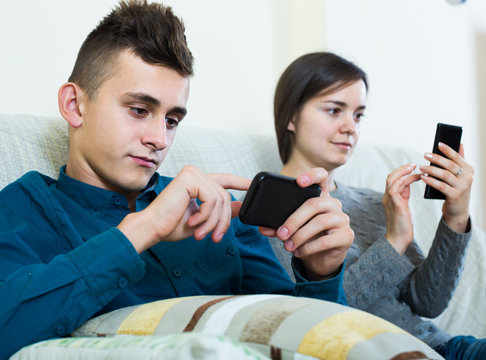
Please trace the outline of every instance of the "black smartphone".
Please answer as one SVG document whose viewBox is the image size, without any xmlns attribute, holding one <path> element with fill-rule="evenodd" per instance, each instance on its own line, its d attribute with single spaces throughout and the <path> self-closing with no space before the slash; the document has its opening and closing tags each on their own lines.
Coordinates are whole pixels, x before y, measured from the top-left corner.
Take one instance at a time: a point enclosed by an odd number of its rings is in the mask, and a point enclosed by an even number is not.
<svg viewBox="0 0 486 360">
<path fill-rule="evenodd" d="M 448 124 L 438 123 L 437 126 L 433 148 L 432 152 L 441 156 L 445 156 L 438 148 L 438 143 L 441 142 L 446 144 L 457 152 L 459 151 L 462 133 L 462 127 Z M 429 199 L 445 199 L 445 195 L 441 192 L 427 185 L 424 194 L 424 198 Z M 431 165 L 436 166 L 436 165 L 431 163 Z"/>
<path fill-rule="evenodd" d="M 278 174 L 274 174 L 267 172 L 260 172 L 255 176 L 243 201 L 239 216 L 241 221 L 246 224 L 275 228 L 275 229 L 282 225 L 289 216 L 309 198 L 320 196 L 321 191 L 321 187 L 316 184 L 303 188 L 297 184 L 296 179 Z"/>
</svg>

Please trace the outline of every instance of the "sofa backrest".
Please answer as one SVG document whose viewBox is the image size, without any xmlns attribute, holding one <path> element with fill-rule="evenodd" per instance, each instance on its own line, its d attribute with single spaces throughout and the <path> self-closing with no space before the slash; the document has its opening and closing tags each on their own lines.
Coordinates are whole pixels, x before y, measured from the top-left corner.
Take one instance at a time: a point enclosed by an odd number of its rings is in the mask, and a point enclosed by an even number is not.
<svg viewBox="0 0 486 360">
<path fill-rule="evenodd" d="M 185 164 L 193 164 L 205 172 L 227 172 L 250 178 L 260 171 L 279 172 L 282 165 L 278 155 L 275 137 L 268 135 L 247 134 L 193 127 L 183 122 L 178 130 L 175 140 L 159 172 L 168 176 L 175 176 Z M 56 179 L 60 166 L 67 161 L 68 146 L 67 123 L 59 117 L 46 117 L 17 114 L 10 115 L 0 114 L 0 152 L 3 161 L 0 167 L 0 189 L 15 180 L 27 171 L 37 170 Z M 486 236 L 482 230 L 474 228 L 473 237 L 467 257 L 462 279 L 448 309 L 435 321 L 443 328 L 457 334 L 468 333 L 481 337 L 486 337 L 486 303 L 484 299 L 486 292 Z M 387 174 L 400 165 L 411 162 L 425 163 L 422 154 L 409 149 L 397 148 L 360 143 L 348 164 L 335 172 L 336 180 L 346 185 L 370 188 L 379 191 L 383 191 Z M 411 207 L 414 219 L 414 236 L 426 254 L 432 241 L 441 213 L 441 201 L 423 199 L 424 184 L 415 184 L 412 190 Z M 236 198 L 242 198 L 244 193 L 234 192 Z"/>
</svg>

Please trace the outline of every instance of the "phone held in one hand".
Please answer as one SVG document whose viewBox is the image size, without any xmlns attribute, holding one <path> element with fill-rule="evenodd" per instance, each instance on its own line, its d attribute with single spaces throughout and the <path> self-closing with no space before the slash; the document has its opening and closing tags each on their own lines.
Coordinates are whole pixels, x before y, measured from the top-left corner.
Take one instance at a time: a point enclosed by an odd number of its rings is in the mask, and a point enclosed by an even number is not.
<svg viewBox="0 0 486 360">
<path fill-rule="evenodd" d="M 290 215 L 308 199 L 312 197 L 319 197 L 321 192 L 321 187 L 316 184 L 303 188 L 297 184 L 296 179 L 278 174 L 274 174 L 267 172 L 260 172 L 255 176 L 243 201 L 239 216 L 241 221 L 246 224 L 268 227 L 276 229 L 281 226 Z"/>
<path fill-rule="evenodd" d="M 445 156 L 438 148 L 438 143 L 441 142 L 446 144 L 458 153 L 462 134 L 462 127 L 448 124 L 438 123 L 437 126 L 433 148 L 433 153 Z M 424 198 L 429 199 L 445 199 L 445 195 L 441 192 L 433 188 L 426 184 L 425 194 L 424 192 Z M 431 163 L 432 166 L 438 166 L 436 165 Z"/>
</svg>

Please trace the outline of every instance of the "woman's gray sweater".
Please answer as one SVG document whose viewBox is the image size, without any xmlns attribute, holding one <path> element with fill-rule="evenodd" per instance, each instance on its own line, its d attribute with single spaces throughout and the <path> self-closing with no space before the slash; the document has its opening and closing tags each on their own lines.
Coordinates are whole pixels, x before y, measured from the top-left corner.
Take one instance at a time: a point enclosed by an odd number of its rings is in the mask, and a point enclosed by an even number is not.
<svg viewBox="0 0 486 360">
<path fill-rule="evenodd" d="M 417 337 L 434 348 L 448 341 L 452 337 L 431 322 L 420 317 L 435 318 L 444 311 L 450 300 L 460 278 L 467 246 L 472 235 L 471 231 L 465 234 L 454 233 L 441 218 L 432 246 L 426 259 L 415 240 L 414 240 L 403 255 L 398 254 L 385 237 L 386 225 L 382 200 L 383 194 L 370 190 L 338 185 L 337 189 L 330 194 L 342 202 L 343 210 L 350 218 L 350 224 L 355 233 L 355 239 L 347 254 L 343 286 L 350 306 L 372 313 L 393 323 Z M 279 259 L 284 259 L 283 264 L 292 277 L 291 254 L 286 251 L 278 238 L 272 238 L 271 243 Z"/>
</svg>

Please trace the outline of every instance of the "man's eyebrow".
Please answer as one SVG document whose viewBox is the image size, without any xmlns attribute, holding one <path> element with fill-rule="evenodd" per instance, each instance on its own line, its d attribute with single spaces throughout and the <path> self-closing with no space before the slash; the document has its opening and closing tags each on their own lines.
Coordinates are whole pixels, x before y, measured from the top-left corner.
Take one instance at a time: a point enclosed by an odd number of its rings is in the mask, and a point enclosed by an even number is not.
<svg viewBox="0 0 486 360">
<path fill-rule="evenodd" d="M 171 109 L 170 108 L 169 113 L 176 114 L 177 114 L 183 117 L 187 114 L 187 109 L 184 107 L 175 107 Z"/>
<path fill-rule="evenodd" d="M 158 107 L 161 105 L 161 102 L 157 99 L 152 96 L 149 95 L 144 93 L 125 93 L 124 97 L 132 101 L 137 101 L 148 104 Z M 170 113 L 179 114 L 177 115 L 185 116 L 187 113 L 187 109 L 184 107 L 175 107 L 171 109 L 170 108 L 169 113 Z"/>
<path fill-rule="evenodd" d="M 161 104 L 159 100 L 147 94 L 143 93 L 127 93 L 123 95 L 130 100 L 139 101 L 148 104 L 156 106 L 160 106 Z"/>
</svg>

